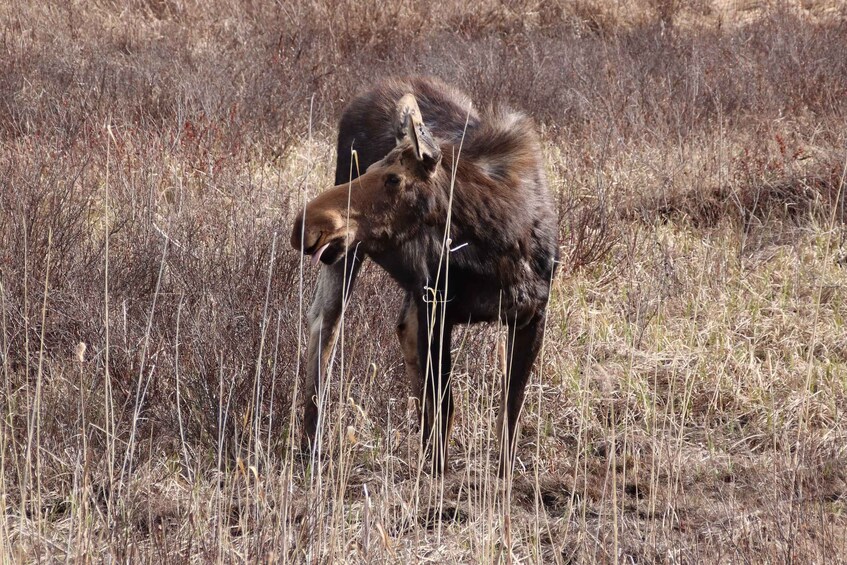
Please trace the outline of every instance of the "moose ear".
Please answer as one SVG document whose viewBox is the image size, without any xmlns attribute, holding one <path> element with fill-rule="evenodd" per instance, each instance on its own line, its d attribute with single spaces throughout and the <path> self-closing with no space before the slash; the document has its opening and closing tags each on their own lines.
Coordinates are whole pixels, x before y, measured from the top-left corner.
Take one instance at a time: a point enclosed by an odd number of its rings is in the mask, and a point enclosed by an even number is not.
<svg viewBox="0 0 847 565">
<path fill-rule="evenodd" d="M 428 175 L 432 174 L 440 161 L 441 157 L 440 149 L 423 121 L 417 102 L 413 94 L 409 93 L 403 96 L 397 104 L 398 120 L 400 126 L 397 133 L 398 143 L 405 139 L 410 139 L 416 158 L 423 166 Z"/>
</svg>

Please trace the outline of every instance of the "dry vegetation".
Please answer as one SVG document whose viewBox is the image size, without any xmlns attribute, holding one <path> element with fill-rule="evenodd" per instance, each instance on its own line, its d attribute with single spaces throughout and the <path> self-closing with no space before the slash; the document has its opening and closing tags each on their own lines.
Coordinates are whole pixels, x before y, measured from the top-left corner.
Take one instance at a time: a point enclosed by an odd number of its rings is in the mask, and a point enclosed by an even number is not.
<svg viewBox="0 0 847 565">
<path fill-rule="evenodd" d="M 844 229 L 847 146 L 847 12 L 839 2 L 721 2 L 706 0 L 458 2 L 304 1 L 227 3 L 219 0 L 95 0 L 62 3 L 8 2 L 0 6 L 0 496 L 0 556 L 3 562 L 46 561 L 541 562 L 558 563 L 847 562 L 847 243 Z M 515 484 L 501 486 L 493 475 L 497 328 L 463 331 L 456 357 L 459 404 L 450 471 L 440 480 L 421 472 L 393 326 L 398 295 L 371 266 L 349 308 L 336 362 L 323 458 L 310 468 L 296 454 L 303 317 L 315 273 L 286 244 L 293 208 L 331 182 L 334 124 L 344 100 L 377 77 L 415 72 L 433 73 L 466 89 L 479 101 L 504 100 L 533 114 L 543 130 L 551 183 L 559 195 L 564 264 L 551 300 L 545 348 L 530 385 Z"/>
</svg>

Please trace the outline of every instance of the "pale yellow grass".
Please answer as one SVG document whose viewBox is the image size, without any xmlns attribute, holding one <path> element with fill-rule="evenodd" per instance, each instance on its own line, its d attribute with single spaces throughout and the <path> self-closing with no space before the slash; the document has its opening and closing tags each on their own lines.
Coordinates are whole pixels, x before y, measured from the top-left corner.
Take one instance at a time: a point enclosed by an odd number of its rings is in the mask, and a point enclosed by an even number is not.
<svg viewBox="0 0 847 565">
<path fill-rule="evenodd" d="M 183 464 L 179 439 L 161 453 L 146 453 L 108 512 L 103 491 L 107 459 L 91 468 L 84 455 L 68 457 L 44 444 L 45 466 L 67 473 L 68 492 L 38 490 L 41 502 L 0 517 L 0 543 L 7 560 L 99 560 L 109 554 L 132 561 L 167 556 L 191 561 L 422 562 L 610 562 L 634 560 L 677 562 L 802 559 L 828 563 L 847 553 L 847 427 L 843 416 L 847 403 L 847 288 L 844 274 L 847 249 L 840 227 L 817 219 L 800 224 L 777 222 L 744 230 L 729 220 L 699 230 L 682 221 L 651 225 L 635 219 L 618 223 L 617 242 L 602 263 L 573 273 L 565 269 L 555 282 L 544 349 L 529 389 L 515 482 L 504 486 L 494 475 L 498 329 L 471 328 L 459 334 L 456 354 L 458 411 L 449 471 L 442 480 L 423 473 L 406 397 L 400 394 L 377 407 L 371 401 L 398 372 L 399 352 L 389 366 L 373 364 L 365 373 L 350 373 L 350 363 L 336 367 L 321 468 L 308 468 L 287 448 L 274 454 L 261 442 L 249 460 L 237 460 L 228 473 L 216 470 L 215 454 L 194 453 L 190 469 Z M 311 188 L 330 175 L 331 145 L 318 139 L 295 153 L 283 170 L 256 172 L 257 176 L 277 174 L 285 185 Z M 358 327 L 348 326 L 338 360 L 364 357 L 396 344 L 369 341 L 369 323 L 392 323 L 392 311 Z M 44 394 L 80 401 L 77 384 L 91 378 L 69 351 L 67 367 Z M 548 151 L 551 172 L 567 168 L 559 149 Z M 15 484 L 4 482 L 3 499 L 20 501 Z M 360 299 L 384 310 L 386 298 L 366 295 Z"/>
</svg>

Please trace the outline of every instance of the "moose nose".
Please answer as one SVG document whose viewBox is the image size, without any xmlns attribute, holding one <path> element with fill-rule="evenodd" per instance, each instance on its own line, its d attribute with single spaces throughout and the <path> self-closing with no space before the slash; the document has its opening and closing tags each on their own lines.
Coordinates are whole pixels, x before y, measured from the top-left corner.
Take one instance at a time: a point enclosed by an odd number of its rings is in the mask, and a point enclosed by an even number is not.
<svg viewBox="0 0 847 565">
<path fill-rule="evenodd" d="M 308 217 L 304 227 L 304 215 L 302 212 L 296 217 L 291 236 L 291 244 L 294 249 L 307 255 L 311 255 L 315 252 L 319 242 L 324 232 L 326 222 L 322 222 L 320 215 L 316 217 L 313 214 Z"/>
<path fill-rule="evenodd" d="M 297 250 L 302 249 L 303 221 L 303 217 L 302 213 L 297 215 L 295 219 L 294 224 L 291 235 L 290 241 L 291 247 Z"/>
<path fill-rule="evenodd" d="M 307 225 L 304 232 L 304 215 L 302 212 L 296 217 L 292 231 L 290 243 L 295 250 L 306 252 L 315 242 L 310 242 L 309 226 Z"/>
</svg>

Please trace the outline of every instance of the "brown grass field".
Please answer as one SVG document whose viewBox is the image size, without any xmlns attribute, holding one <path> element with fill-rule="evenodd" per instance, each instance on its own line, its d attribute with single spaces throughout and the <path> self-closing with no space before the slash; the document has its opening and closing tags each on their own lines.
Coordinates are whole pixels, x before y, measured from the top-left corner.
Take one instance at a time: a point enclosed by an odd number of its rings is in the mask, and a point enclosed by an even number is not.
<svg viewBox="0 0 847 565">
<path fill-rule="evenodd" d="M 351 1 L 100 0 L 53 2 L 11 0 L 0 4 L 0 478 L 0 562 L 576 563 L 847 563 L 847 185 L 847 6 L 838 0 L 681 0 Z M 502 101 L 532 114 L 542 133 L 551 188 L 557 193 L 563 263 L 550 301 L 545 345 L 530 382 L 514 481 L 497 480 L 498 327 L 461 329 L 454 354 L 458 405 L 449 468 L 442 478 L 423 471 L 394 324 L 401 293 L 371 264 L 348 307 L 334 364 L 320 460 L 309 466 L 298 454 L 305 320 L 316 271 L 287 244 L 295 209 L 333 181 L 335 124 L 346 100 L 381 76 L 431 73 L 468 91 L 480 105 Z"/>
</svg>

